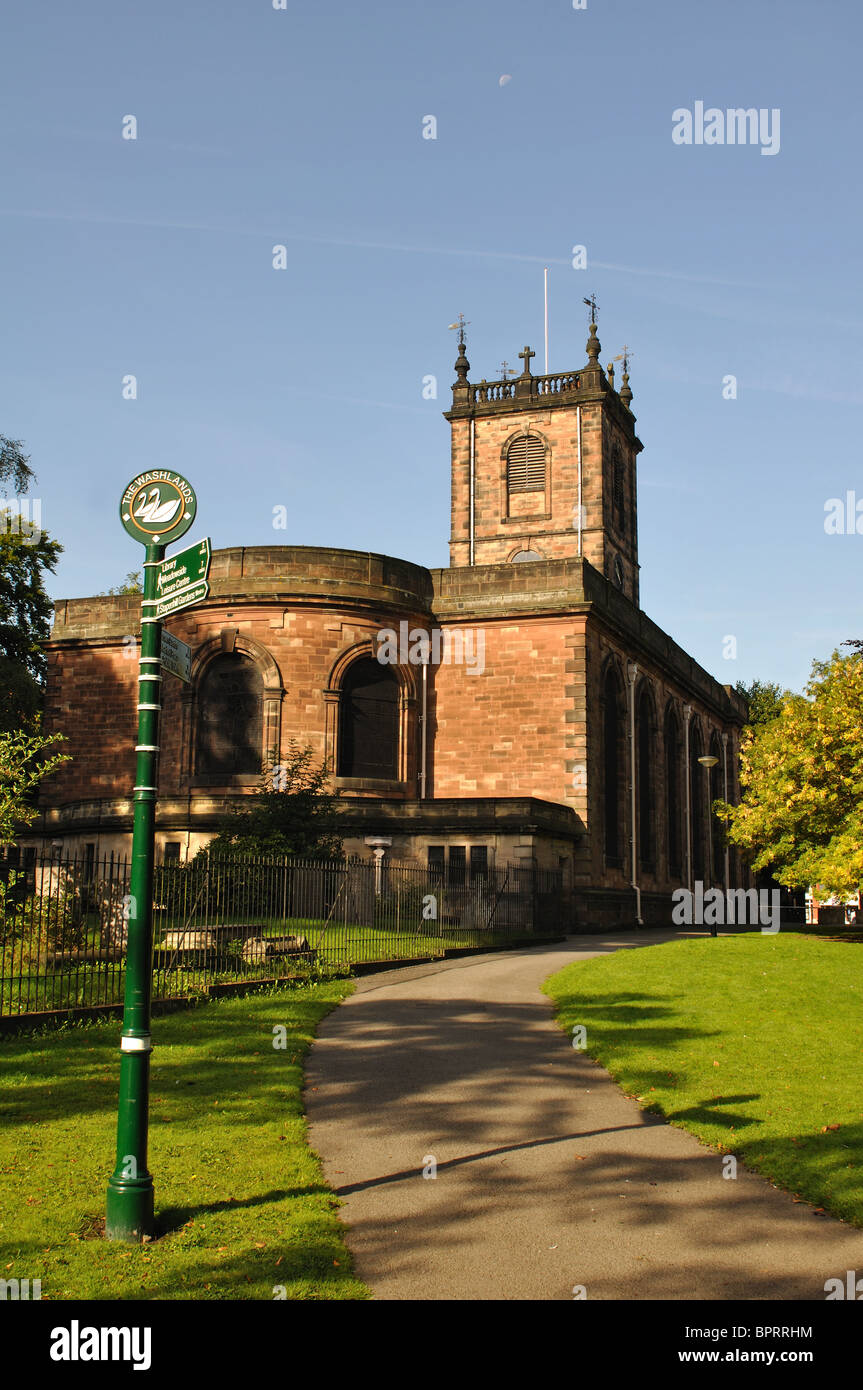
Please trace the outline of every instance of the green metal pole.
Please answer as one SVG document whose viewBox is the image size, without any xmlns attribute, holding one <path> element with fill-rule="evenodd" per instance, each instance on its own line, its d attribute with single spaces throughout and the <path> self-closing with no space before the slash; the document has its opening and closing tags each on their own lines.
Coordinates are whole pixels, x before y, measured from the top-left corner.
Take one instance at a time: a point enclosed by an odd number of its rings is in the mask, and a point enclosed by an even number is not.
<svg viewBox="0 0 863 1390">
<path fill-rule="evenodd" d="M 124 1007 L 120 1069 L 116 1164 L 108 1183 L 106 1238 L 137 1242 L 154 1231 L 154 1194 L 152 1177 L 147 1167 L 151 995 L 152 985 L 152 908 L 156 787 L 161 678 L 160 648 L 162 623 L 150 615 L 155 604 L 157 567 L 165 554 L 165 545 L 146 545 L 138 706 L 138 733 L 130 890 L 126 914 L 128 928 Z"/>
</svg>

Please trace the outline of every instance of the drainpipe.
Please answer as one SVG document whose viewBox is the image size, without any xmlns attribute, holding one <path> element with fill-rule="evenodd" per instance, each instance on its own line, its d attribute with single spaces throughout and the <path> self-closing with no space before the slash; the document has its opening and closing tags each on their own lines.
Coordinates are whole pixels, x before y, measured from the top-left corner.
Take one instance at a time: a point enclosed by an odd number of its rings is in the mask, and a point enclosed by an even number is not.
<svg viewBox="0 0 863 1390">
<path fill-rule="evenodd" d="M 582 441 L 581 406 L 577 405 L 577 506 L 578 556 L 581 557 L 583 552 L 582 525 Z"/>
<path fill-rule="evenodd" d="M 685 790 L 686 794 L 685 803 L 686 827 L 686 874 L 689 891 L 694 892 L 692 872 L 691 800 L 690 771 L 690 741 L 689 732 L 692 709 L 691 705 L 686 705 L 684 709 L 685 725 Z"/>
<path fill-rule="evenodd" d="M 631 884 L 636 896 L 636 917 L 638 926 L 643 926 L 641 907 L 641 892 L 637 872 L 636 762 L 635 727 L 635 684 L 638 674 L 638 665 L 631 661 L 627 667 L 629 685 L 630 745 L 630 793 L 631 831 Z"/>
<path fill-rule="evenodd" d="M 470 462 L 469 485 L 470 494 L 469 501 L 469 565 L 473 566 L 475 562 L 475 420 L 471 416 L 470 425 Z"/>
</svg>

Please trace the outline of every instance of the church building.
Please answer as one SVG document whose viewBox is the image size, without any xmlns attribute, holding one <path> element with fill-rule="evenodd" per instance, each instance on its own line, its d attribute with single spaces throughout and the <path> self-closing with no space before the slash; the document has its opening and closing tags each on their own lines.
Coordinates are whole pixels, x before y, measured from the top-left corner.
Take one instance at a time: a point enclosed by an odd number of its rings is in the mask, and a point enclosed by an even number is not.
<svg viewBox="0 0 863 1390">
<path fill-rule="evenodd" d="M 707 673 L 640 609 L 636 466 L 640 451 L 626 361 L 618 391 L 612 365 L 602 370 L 596 325 L 591 323 L 586 363 L 580 370 L 535 376 L 527 346 L 518 377 L 472 383 L 462 327 L 450 408 L 452 525 L 449 568 L 431 569 L 382 554 L 304 546 L 235 546 L 213 552 L 208 599 L 169 618 L 169 630 L 193 649 L 191 681 L 163 674 L 156 834 L 158 859 L 186 859 L 215 834 L 223 814 L 261 786 L 262 768 L 279 768 L 294 741 L 326 760 L 342 802 L 346 852 L 427 865 L 465 880 L 495 864 L 554 871 L 575 902 L 576 926 L 670 922 L 671 891 L 700 881 L 723 888 L 742 885 L 744 871 L 711 810 L 714 800 L 738 800 L 738 742 L 747 711 L 742 697 Z M 72 760 L 43 783 L 38 820 L 20 844 L 90 857 L 130 853 L 134 785 L 140 597 L 97 597 L 58 601 L 48 651 L 45 729 L 64 733 Z"/>
</svg>

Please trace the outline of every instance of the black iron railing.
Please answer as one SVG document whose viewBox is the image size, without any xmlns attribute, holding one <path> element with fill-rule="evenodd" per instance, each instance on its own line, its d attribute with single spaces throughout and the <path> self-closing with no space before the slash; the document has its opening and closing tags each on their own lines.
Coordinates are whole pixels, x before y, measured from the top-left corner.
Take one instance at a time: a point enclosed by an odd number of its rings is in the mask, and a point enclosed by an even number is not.
<svg viewBox="0 0 863 1390">
<path fill-rule="evenodd" d="M 442 956 L 447 950 L 509 944 L 570 929 L 571 906 L 559 873 L 516 866 L 461 866 L 458 872 L 409 864 L 257 858 L 219 859 L 201 856 L 187 863 L 164 863 L 155 869 L 153 893 L 155 999 L 202 993 L 217 983 L 341 972 L 358 963 L 397 961 Z M 0 862 L 0 1017 L 122 1003 L 129 899 L 129 862 L 114 856 L 97 859 L 91 855 L 79 858 L 39 857 L 26 864 Z"/>
</svg>

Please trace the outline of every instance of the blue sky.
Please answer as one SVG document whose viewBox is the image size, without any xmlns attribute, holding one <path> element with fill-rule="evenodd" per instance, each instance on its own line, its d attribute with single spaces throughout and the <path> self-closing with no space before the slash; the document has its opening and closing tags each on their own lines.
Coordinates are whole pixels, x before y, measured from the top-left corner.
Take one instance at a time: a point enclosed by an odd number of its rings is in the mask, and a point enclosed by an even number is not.
<svg viewBox="0 0 863 1390">
<path fill-rule="evenodd" d="M 860 592 L 863 535 L 825 535 L 825 501 L 863 488 L 857 420 L 863 398 L 860 357 L 859 8 L 848 0 L 738 0 L 704 7 L 689 0 L 591 0 L 578 12 L 568 0 L 299 4 L 275 11 L 270 0 L 31 3 L 7 0 L 2 19 L 0 234 L 0 432 L 25 439 L 38 475 L 44 527 L 66 546 L 51 595 L 84 596 L 116 584 L 141 558 L 116 516 L 122 486 L 144 466 L 178 467 L 198 490 L 200 518 L 189 539 L 208 534 L 215 545 L 285 543 L 372 549 L 434 566 L 448 563 L 449 479 L 448 402 L 456 344 L 446 325 L 465 312 L 472 379 L 490 378 L 529 341 L 542 371 L 542 267 L 550 266 L 551 369 L 582 366 L 587 333 L 582 296 L 597 292 L 603 363 L 631 344 L 633 401 L 641 441 L 639 508 L 642 607 L 723 682 L 762 677 L 799 689 L 813 659 L 863 631 Z M 752 146 L 674 144 L 671 113 L 696 103 L 781 110 L 781 147 L 773 157 Z M 288 246 L 288 269 L 272 269 L 272 246 Z M 122 377 L 137 376 L 138 400 L 122 399 Z M 587 246 L 588 269 L 571 268 L 574 244 Z M 438 400 L 422 399 L 425 375 L 438 377 Z M 288 507 L 288 530 L 272 530 L 275 506 Z M 138 119 L 138 140 L 120 138 L 127 114 Z M 722 399 L 722 380 L 737 376 L 737 400 Z M 424 116 L 437 118 L 437 140 L 422 139 Z M 726 636 L 737 637 L 737 660 L 722 656 Z"/>
</svg>

